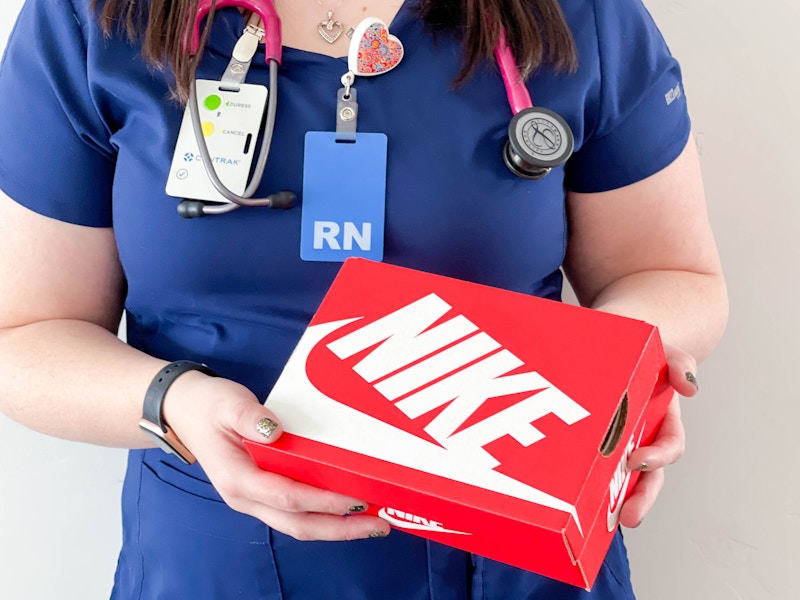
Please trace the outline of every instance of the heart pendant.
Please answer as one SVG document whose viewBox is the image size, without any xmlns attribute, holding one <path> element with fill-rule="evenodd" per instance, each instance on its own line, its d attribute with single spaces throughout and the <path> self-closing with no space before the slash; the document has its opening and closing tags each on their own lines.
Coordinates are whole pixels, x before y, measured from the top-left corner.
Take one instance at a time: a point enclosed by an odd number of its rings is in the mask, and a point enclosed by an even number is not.
<svg viewBox="0 0 800 600">
<path fill-rule="evenodd" d="M 327 43 L 332 44 L 340 37 L 343 31 L 343 25 L 340 21 L 329 18 L 329 20 L 321 22 L 318 26 L 318 33 Z"/>
<path fill-rule="evenodd" d="M 390 35 L 386 24 L 378 18 L 367 18 L 356 27 L 351 40 L 348 57 L 348 68 L 357 76 L 374 76 L 388 72 L 395 68 L 402 60 L 404 53 L 403 45 L 397 37 Z"/>
</svg>

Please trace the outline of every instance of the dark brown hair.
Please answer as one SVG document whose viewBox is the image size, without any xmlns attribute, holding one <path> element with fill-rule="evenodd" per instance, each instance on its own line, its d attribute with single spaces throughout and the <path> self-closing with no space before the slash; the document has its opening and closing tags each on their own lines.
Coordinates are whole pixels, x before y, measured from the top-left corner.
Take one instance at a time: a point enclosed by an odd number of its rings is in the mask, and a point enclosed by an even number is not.
<svg viewBox="0 0 800 600">
<path fill-rule="evenodd" d="M 523 76 L 527 77 L 541 65 L 547 63 L 560 70 L 574 70 L 577 65 L 577 56 L 573 38 L 557 0 L 421 0 L 419 8 L 421 17 L 435 33 L 450 33 L 460 36 L 464 47 L 463 66 L 456 79 L 456 85 L 467 79 L 481 61 L 491 58 L 502 26 Z M 198 0 L 92 0 L 92 5 L 98 9 L 102 28 L 108 36 L 121 29 L 132 40 L 141 40 L 145 60 L 159 68 L 171 67 L 175 76 L 176 97 L 186 100 L 188 85 L 193 71 L 193 60 L 184 53 L 185 25 L 196 12 Z"/>
</svg>

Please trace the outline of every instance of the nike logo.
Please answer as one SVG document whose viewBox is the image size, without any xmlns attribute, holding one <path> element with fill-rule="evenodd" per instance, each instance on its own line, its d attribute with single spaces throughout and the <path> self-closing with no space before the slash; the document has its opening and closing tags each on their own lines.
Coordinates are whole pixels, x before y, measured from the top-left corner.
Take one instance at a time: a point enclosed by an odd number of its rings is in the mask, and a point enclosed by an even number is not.
<svg viewBox="0 0 800 600">
<path fill-rule="evenodd" d="M 624 498 L 630 481 L 631 473 L 629 470 L 624 479 L 619 495 L 616 499 L 616 505 L 612 508 L 611 502 L 609 505 L 607 523 L 609 532 L 613 532 L 616 528 L 619 521 L 619 517 L 623 503 Z"/>
<path fill-rule="evenodd" d="M 452 480 L 570 514 L 580 529 L 581 525 L 575 506 L 544 491 L 496 471 L 499 461 L 480 445 L 460 444 L 447 447 L 428 441 L 348 405 L 339 402 L 316 387 L 310 379 L 308 362 L 311 352 L 324 338 L 357 319 L 344 319 L 339 321 L 317 324 L 308 328 L 285 367 L 282 375 L 269 395 L 267 406 L 281 416 L 281 421 L 285 431 L 334 447 Z M 529 422 L 520 420 L 523 427 L 530 430 Z M 330 427 L 329 423 L 338 423 L 338 427 Z M 303 403 L 297 402 L 297 398 L 303 398 Z"/>
<path fill-rule="evenodd" d="M 377 515 L 388 522 L 392 525 L 403 529 L 441 533 L 446 533 L 460 535 L 472 535 L 470 533 L 446 529 L 441 523 L 406 513 L 390 508 L 381 508 Z"/>
<path fill-rule="evenodd" d="M 631 437 L 610 486 L 610 492 L 611 500 L 608 507 L 607 525 L 609 532 L 613 532 L 616 528 L 619 521 L 619 517 L 629 484 L 632 472 L 627 467 L 627 462 L 634 450 L 639 447 L 644 431 L 644 424 L 637 440 L 634 444 L 634 438 Z M 624 477 L 620 484 L 620 479 L 624 472 Z"/>
</svg>

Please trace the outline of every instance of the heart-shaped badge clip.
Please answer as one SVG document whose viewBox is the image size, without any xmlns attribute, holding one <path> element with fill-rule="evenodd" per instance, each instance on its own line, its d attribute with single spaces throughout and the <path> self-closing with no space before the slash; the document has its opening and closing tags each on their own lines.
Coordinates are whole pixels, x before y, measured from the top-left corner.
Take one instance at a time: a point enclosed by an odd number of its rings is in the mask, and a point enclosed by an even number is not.
<svg viewBox="0 0 800 600">
<path fill-rule="evenodd" d="M 358 76 L 374 76 L 386 73 L 395 68 L 401 61 L 404 55 L 403 45 L 398 38 L 390 34 L 386 25 L 381 19 L 371 17 L 363 20 L 354 30 L 351 40 L 348 57 L 348 66 L 351 72 Z"/>
</svg>

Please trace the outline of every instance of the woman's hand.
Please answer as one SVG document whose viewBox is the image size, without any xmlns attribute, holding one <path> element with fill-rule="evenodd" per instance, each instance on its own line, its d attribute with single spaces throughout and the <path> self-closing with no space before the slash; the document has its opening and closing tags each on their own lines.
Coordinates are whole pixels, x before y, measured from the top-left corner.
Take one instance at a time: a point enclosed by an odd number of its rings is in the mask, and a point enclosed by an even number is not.
<svg viewBox="0 0 800 600">
<path fill-rule="evenodd" d="M 635 450 L 628 461 L 628 468 L 642 473 L 632 494 L 622 507 L 619 522 L 626 527 L 638 527 L 653 505 L 664 483 L 664 468 L 680 459 L 685 449 L 685 432 L 681 419 L 679 396 L 690 397 L 697 393 L 696 370 L 696 362 L 692 356 L 672 346 L 665 346 L 668 365 L 668 379 L 676 392 L 669 406 L 663 422 L 652 444 Z"/>
<path fill-rule="evenodd" d="M 366 515 L 351 516 L 366 510 L 366 503 L 354 498 L 319 489 L 261 469 L 253 461 L 242 444 L 242 438 L 271 443 L 281 435 L 282 429 L 276 416 L 260 404 L 248 389 L 229 380 L 209 377 L 197 372 L 190 372 L 181 376 L 170 389 L 164 403 L 164 417 L 184 444 L 195 455 L 218 492 L 231 508 L 257 518 L 276 530 L 300 540 L 349 540 L 387 535 L 391 529 L 383 519 Z"/>
</svg>

